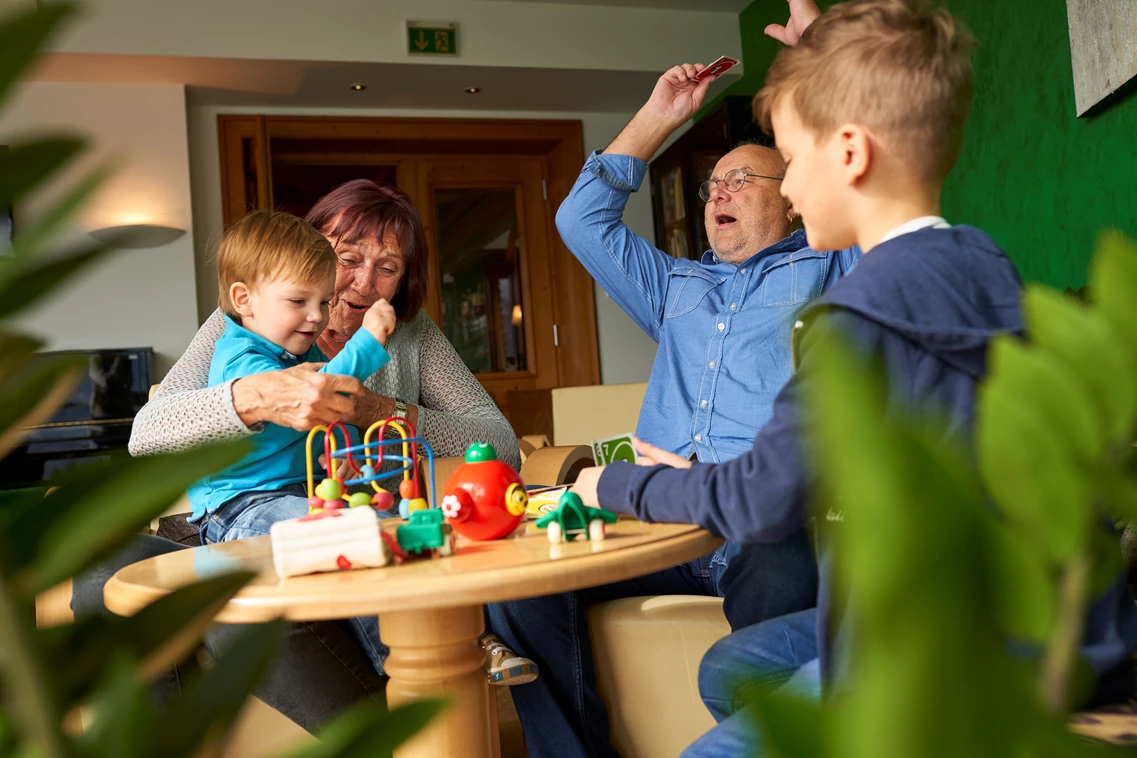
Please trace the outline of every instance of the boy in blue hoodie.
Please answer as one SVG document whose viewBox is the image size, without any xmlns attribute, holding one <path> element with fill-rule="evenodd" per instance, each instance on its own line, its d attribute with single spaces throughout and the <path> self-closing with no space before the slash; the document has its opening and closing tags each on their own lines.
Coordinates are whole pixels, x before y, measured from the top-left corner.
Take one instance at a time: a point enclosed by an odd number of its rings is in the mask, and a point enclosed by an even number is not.
<svg viewBox="0 0 1137 758">
<path fill-rule="evenodd" d="M 885 366 L 894 403 L 911 401 L 940 408 L 949 420 L 943 434 L 972 431 L 977 383 L 984 376 L 986 347 L 998 333 L 1021 332 L 1021 281 L 1011 261 L 984 232 L 965 226 L 951 227 L 940 215 L 940 187 L 959 154 L 974 85 L 969 55 L 974 41 L 945 10 L 914 10 L 903 0 L 853 0 L 820 14 L 813 0 L 790 0 L 791 22 L 766 31 L 790 45 L 771 66 L 764 89 L 755 97 L 755 115 L 774 136 L 787 168 L 780 190 L 802 216 L 811 247 L 827 251 L 858 245 L 866 255 L 857 268 L 803 311 L 793 338 L 800 372 L 776 398 L 772 420 L 758 434 L 750 451 L 718 466 L 691 462 L 644 444 L 639 452 L 662 466 L 615 465 L 583 471 L 574 488 L 585 501 L 649 521 L 693 523 L 740 543 L 777 541 L 805 524 L 811 481 L 802 446 L 801 381 L 812 361 L 811 327 L 825 321 Z M 751 627 L 732 635 L 705 658 L 700 685 L 714 715 L 723 721 L 733 712 L 739 688 L 785 684 L 803 693 L 820 694 L 822 673 L 830 667 L 826 647 L 830 608 L 823 556 L 818 608 Z M 1124 699 L 1132 690 L 1126 664 L 1134 647 L 1133 604 L 1119 582 L 1089 610 L 1083 653 L 1099 677 L 1099 698 Z M 687 756 L 754 755 L 761 739 L 744 728 L 746 719 L 728 719 L 689 749 Z M 496 633 L 536 660 L 567 652 L 526 636 L 523 623 Z M 584 724 L 579 727 L 596 754 L 605 725 Z M 517 697 L 518 712 L 526 722 L 525 692 Z"/>
</svg>

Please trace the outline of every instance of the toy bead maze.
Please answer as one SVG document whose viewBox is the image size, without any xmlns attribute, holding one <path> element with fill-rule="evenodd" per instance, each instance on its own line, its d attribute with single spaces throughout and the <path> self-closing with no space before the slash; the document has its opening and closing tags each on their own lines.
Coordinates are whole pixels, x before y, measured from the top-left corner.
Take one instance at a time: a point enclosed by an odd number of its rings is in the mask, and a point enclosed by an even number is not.
<svg viewBox="0 0 1137 758">
<path fill-rule="evenodd" d="M 390 418 L 368 427 L 361 444 L 352 446 L 348 430 L 340 423 L 312 428 L 306 440 L 308 516 L 276 523 L 271 530 L 274 561 L 279 576 L 387 565 L 392 554 L 401 561 L 420 555 L 447 556 L 455 552 L 455 531 L 472 540 L 500 539 L 512 533 L 524 517 L 528 500 L 524 484 L 514 470 L 498 460 L 492 446 L 481 442 L 469 445 L 464 462 L 449 477 L 440 509 L 429 507 L 422 490 L 417 443 L 426 451 L 431 502 L 436 502 L 434 457 L 430 444 L 416 435 L 413 426 L 404 418 Z M 380 528 L 378 511 L 388 511 L 395 506 L 395 498 L 377 483 L 400 475 L 398 513 L 407 523 L 398 525 L 394 535 Z M 313 444 L 319 434 L 323 434 L 323 452 L 328 474 L 316 485 Z M 378 473 L 388 460 L 402 464 L 393 471 Z M 374 492 L 348 492 L 349 487 L 368 485 Z M 401 455 L 384 452 L 384 446 L 401 445 Z M 383 439 L 388 427 L 399 433 L 399 439 Z"/>
</svg>

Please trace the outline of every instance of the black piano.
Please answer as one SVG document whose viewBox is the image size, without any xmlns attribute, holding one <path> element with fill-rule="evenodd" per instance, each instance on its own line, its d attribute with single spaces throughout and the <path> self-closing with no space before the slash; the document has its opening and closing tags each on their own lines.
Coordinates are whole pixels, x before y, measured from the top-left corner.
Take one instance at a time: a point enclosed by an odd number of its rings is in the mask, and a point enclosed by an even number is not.
<svg viewBox="0 0 1137 758">
<path fill-rule="evenodd" d="M 31 486 L 47 480 L 57 471 L 68 466 L 107 457 L 110 453 L 126 450 L 135 416 L 147 400 L 152 380 L 153 348 L 126 348 L 83 351 L 62 351 L 40 354 L 45 357 L 64 355 L 83 356 L 87 361 L 87 373 L 65 403 L 50 421 L 32 428 L 22 444 L 0 462 L 0 488 Z"/>
</svg>

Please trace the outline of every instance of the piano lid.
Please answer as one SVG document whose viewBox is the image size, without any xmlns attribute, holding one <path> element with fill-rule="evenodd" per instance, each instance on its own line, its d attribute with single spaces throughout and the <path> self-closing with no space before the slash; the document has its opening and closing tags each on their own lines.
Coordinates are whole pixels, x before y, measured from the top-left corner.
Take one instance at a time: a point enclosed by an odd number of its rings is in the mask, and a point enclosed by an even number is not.
<svg viewBox="0 0 1137 758">
<path fill-rule="evenodd" d="M 45 359 L 64 355 L 85 357 L 88 370 L 69 397 L 52 418 L 34 429 L 64 429 L 94 424 L 106 426 L 119 424 L 128 425 L 146 402 L 152 381 L 153 349 L 139 348 L 57 351 L 40 353 L 37 358 Z M 85 436 L 88 432 L 76 430 L 79 436 Z"/>
</svg>

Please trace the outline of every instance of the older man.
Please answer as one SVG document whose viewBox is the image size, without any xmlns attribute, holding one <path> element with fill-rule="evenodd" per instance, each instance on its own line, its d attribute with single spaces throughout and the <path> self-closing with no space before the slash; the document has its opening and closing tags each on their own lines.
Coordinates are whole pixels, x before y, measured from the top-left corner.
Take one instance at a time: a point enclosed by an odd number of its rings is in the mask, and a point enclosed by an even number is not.
<svg viewBox="0 0 1137 758">
<path fill-rule="evenodd" d="M 860 251 L 846 250 L 834 255 L 811 250 L 802 231 L 790 232 L 794 214 L 778 190 L 785 167 L 777 151 L 750 143 L 725 154 L 700 190 L 710 248 L 698 261 L 674 259 L 630 231 L 622 221 L 625 204 L 644 178 L 648 161 L 667 137 L 699 109 L 712 79 L 693 81 L 701 66 L 687 64 L 671 69 L 660 78 L 649 100 L 605 152 L 591 154 L 574 188 L 558 212 L 557 225 L 568 247 L 632 319 L 659 343 L 636 434 L 675 454 L 720 463 L 749 450 L 759 429 L 771 418 L 773 399 L 791 375 L 790 335 L 796 311 L 855 266 Z M 542 679 L 513 692 L 531 756 L 615 756 L 607 741 L 607 718 L 595 693 L 583 606 L 599 600 L 647 594 L 724 595 L 727 618 L 735 629 L 814 606 L 816 598 L 816 569 L 805 533 L 800 532 L 775 545 L 728 545 L 696 562 L 635 580 L 581 592 L 490 607 L 492 628 L 515 648 L 540 663 Z"/>
</svg>

